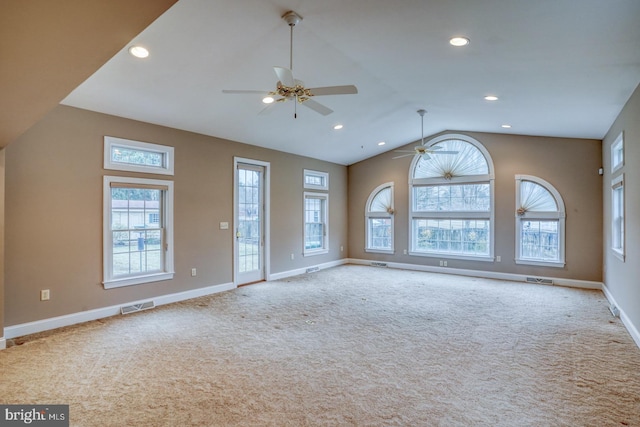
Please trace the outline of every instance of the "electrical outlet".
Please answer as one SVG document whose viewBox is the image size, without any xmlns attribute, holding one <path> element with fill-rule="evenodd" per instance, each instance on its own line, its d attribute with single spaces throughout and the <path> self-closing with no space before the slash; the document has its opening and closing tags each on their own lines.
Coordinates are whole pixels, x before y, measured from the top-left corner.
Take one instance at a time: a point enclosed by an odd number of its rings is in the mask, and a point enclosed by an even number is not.
<svg viewBox="0 0 640 427">
<path fill-rule="evenodd" d="M 40 300 L 43 301 L 50 300 L 50 291 L 49 289 L 45 289 L 40 291 Z"/>
<path fill-rule="evenodd" d="M 404 249 L 403 252 L 404 255 L 407 255 L 407 249 Z"/>
<path fill-rule="evenodd" d="M 191 276 L 194 277 L 197 275 L 197 270 L 196 268 L 192 268 L 191 271 Z"/>
<path fill-rule="evenodd" d="M 496 256 L 496 262 L 501 262 L 501 256 L 497 255 L 499 256 Z"/>
<path fill-rule="evenodd" d="M 447 265 L 447 261 L 444 261 L 443 263 L 446 268 Z"/>
<path fill-rule="evenodd" d="M 294 257 L 294 253 L 291 253 L 290 256 L 291 260 L 294 260 L 295 256 Z"/>
<path fill-rule="evenodd" d="M 439 262 L 439 266 L 443 266 L 444 265 L 444 261 L 440 260 Z"/>
<path fill-rule="evenodd" d="M 340 251 L 343 252 L 344 248 L 341 244 L 340 249 Z"/>
</svg>

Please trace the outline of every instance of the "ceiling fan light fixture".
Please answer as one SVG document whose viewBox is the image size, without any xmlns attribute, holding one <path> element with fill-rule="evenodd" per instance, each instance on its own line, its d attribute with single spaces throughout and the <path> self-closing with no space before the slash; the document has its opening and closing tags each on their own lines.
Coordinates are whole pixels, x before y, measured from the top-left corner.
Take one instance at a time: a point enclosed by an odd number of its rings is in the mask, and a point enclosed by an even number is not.
<svg viewBox="0 0 640 427">
<path fill-rule="evenodd" d="M 467 46 L 470 42 L 468 38 L 460 36 L 457 36 L 450 39 L 449 42 L 452 46 L 459 47 Z"/>
<path fill-rule="evenodd" d="M 136 46 L 131 46 L 128 50 L 131 55 L 137 58 L 145 58 L 149 56 L 149 51 L 145 48 L 141 46 L 135 45 Z"/>
</svg>

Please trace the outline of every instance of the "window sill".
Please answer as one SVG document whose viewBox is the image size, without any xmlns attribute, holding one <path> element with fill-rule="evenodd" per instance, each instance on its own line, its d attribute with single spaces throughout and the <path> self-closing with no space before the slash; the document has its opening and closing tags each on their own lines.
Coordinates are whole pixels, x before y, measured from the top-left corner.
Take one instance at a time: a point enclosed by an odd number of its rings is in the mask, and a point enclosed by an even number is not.
<svg viewBox="0 0 640 427">
<path fill-rule="evenodd" d="M 412 251 L 408 254 L 414 256 L 419 256 L 444 259 L 452 259 L 461 260 L 472 261 L 493 262 L 495 257 L 489 256 L 483 256 L 463 255 L 447 253 L 425 252 L 420 252 Z"/>
<path fill-rule="evenodd" d="M 562 268 L 566 265 L 564 261 L 540 261 L 525 259 L 515 259 L 515 263 L 517 264 L 526 265 L 541 266 L 550 267 Z"/>
<path fill-rule="evenodd" d="M 623 262 L 625 262 L 625 255 L 623 251 L 613 248 L 611 248 L 613 255 L 617 258 Z"/>
<path fill-rule="evenodd" d="M 303 254 L 304 257 L 311 256 L 326 254 L 330 251 L 327 249 L 319 249 L 321 250 L 305 251 Z"/>
<path fill-rule="evenodd" d="M 175 273 L 171 272 L 168 273 L 164 272 L 163 273 L 159 273 L 142 276 L 131 277 L 120 279 L 115 279 L 103 282 L 104 288 L 109 289 L 121 287 L 141 284 L 167 280 L 173 279 Z"/>
<path fill-rule="evenodd" d="M 365 252 L 374 253 L 390 254 L 394 254 L 396 252 L 392 249 L 373 249 L 365 248 Z"/>
</svg>

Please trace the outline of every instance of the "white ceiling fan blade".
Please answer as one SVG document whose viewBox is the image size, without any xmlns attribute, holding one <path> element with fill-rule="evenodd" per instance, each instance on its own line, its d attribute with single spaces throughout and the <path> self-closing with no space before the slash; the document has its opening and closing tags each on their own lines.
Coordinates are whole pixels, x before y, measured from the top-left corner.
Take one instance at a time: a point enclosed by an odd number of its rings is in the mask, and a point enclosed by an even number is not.
<svg viewBox="0 0 640 427">
<path fill-rule="evenodd" d="M 308 89 L 313 96 L 335 95 L 346 94 L 357 94 L 358 92 L 356 86 L 352 85 L 344 85 L 342 86 L 333 86 L 312 88 Z"/>
<path fill-rule="evenodd" d="M 432 154 L 457 154 L 460 152 L 456 151 L 437 151 L 427 150 Z"/>
<path fill-rule="evenodd" d="M 405 157 L 413 156 L 415 154 L 414 153 L 408 154 L 392 157 L 392 159 L 397 159 Z"/>
<path fill-rule="evenodd" d="M 422 159 L 425 160 L 429 160 L 432 158 L 428 155 L 430 154 L 425 153 L 423 154 L 422 155 Z"/>
<path fill-rule="evenodd" d="M 306 100 L 302 102 L 302 106 L 303 105 L 325 116 L 332 113 L 334 111 L 329 108 L 313 100 L 309 99 Z"/>
<path fill-rule="evenodd" d="M 415 154 L 416 153 L 415 150 L 394 150 L 394 152 L 403 153 L 411 153 Z"/>
<path fill-rule="evenodd" d="M 295 80 L 291 70 L 287 68 L 275 66 L 274 69 L 279 81 L 285 86 L 290 87 L 295 87 Z"/>
<path fill-rule="evenodd" d="M 260 94 L 267 95 L 271 93 L 268 91 L 248 90 L 222 90 L 223 93 L 232 94 Z"/>
</svg>

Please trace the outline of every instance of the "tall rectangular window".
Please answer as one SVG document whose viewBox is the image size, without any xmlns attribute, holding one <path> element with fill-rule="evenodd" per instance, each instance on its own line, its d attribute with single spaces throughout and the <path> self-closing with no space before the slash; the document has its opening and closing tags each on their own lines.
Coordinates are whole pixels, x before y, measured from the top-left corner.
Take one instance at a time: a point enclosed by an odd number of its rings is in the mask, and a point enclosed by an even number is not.
<svg viewBox="0 0 640 427">
<path fill-rule="evenodd" d="M 624 166 L 624 133 L 620 133 L 616 139 L 611 146 L 611 163 L 612 173 L 618 170 Z"/>
<path fill-rule="evenodd" d="M 617 257 L 624 261 L 625 253 L 625 236 L 624 203 L 624 175 L 620 175 L 612 181 L 612 209 L 611 213 L 612 217 L 612 250 Z"/>
<path fill-rule="evenodd" d="M 134 178 L 104 176 L 104 288 L 111 288 L 169 279 L 173 277 L 173 226 L 172 222 L 173 190 L 173 183 L 168 181 Z"/>
<path fill-rule="evenodd" d="M 327 218 L 328 206 L 328 195 L 323 193 L 316 193 L 304 192 L 304 255 L 312 255 L 326 253 L 328 252 L 328 222 Z"/>
</svg>

